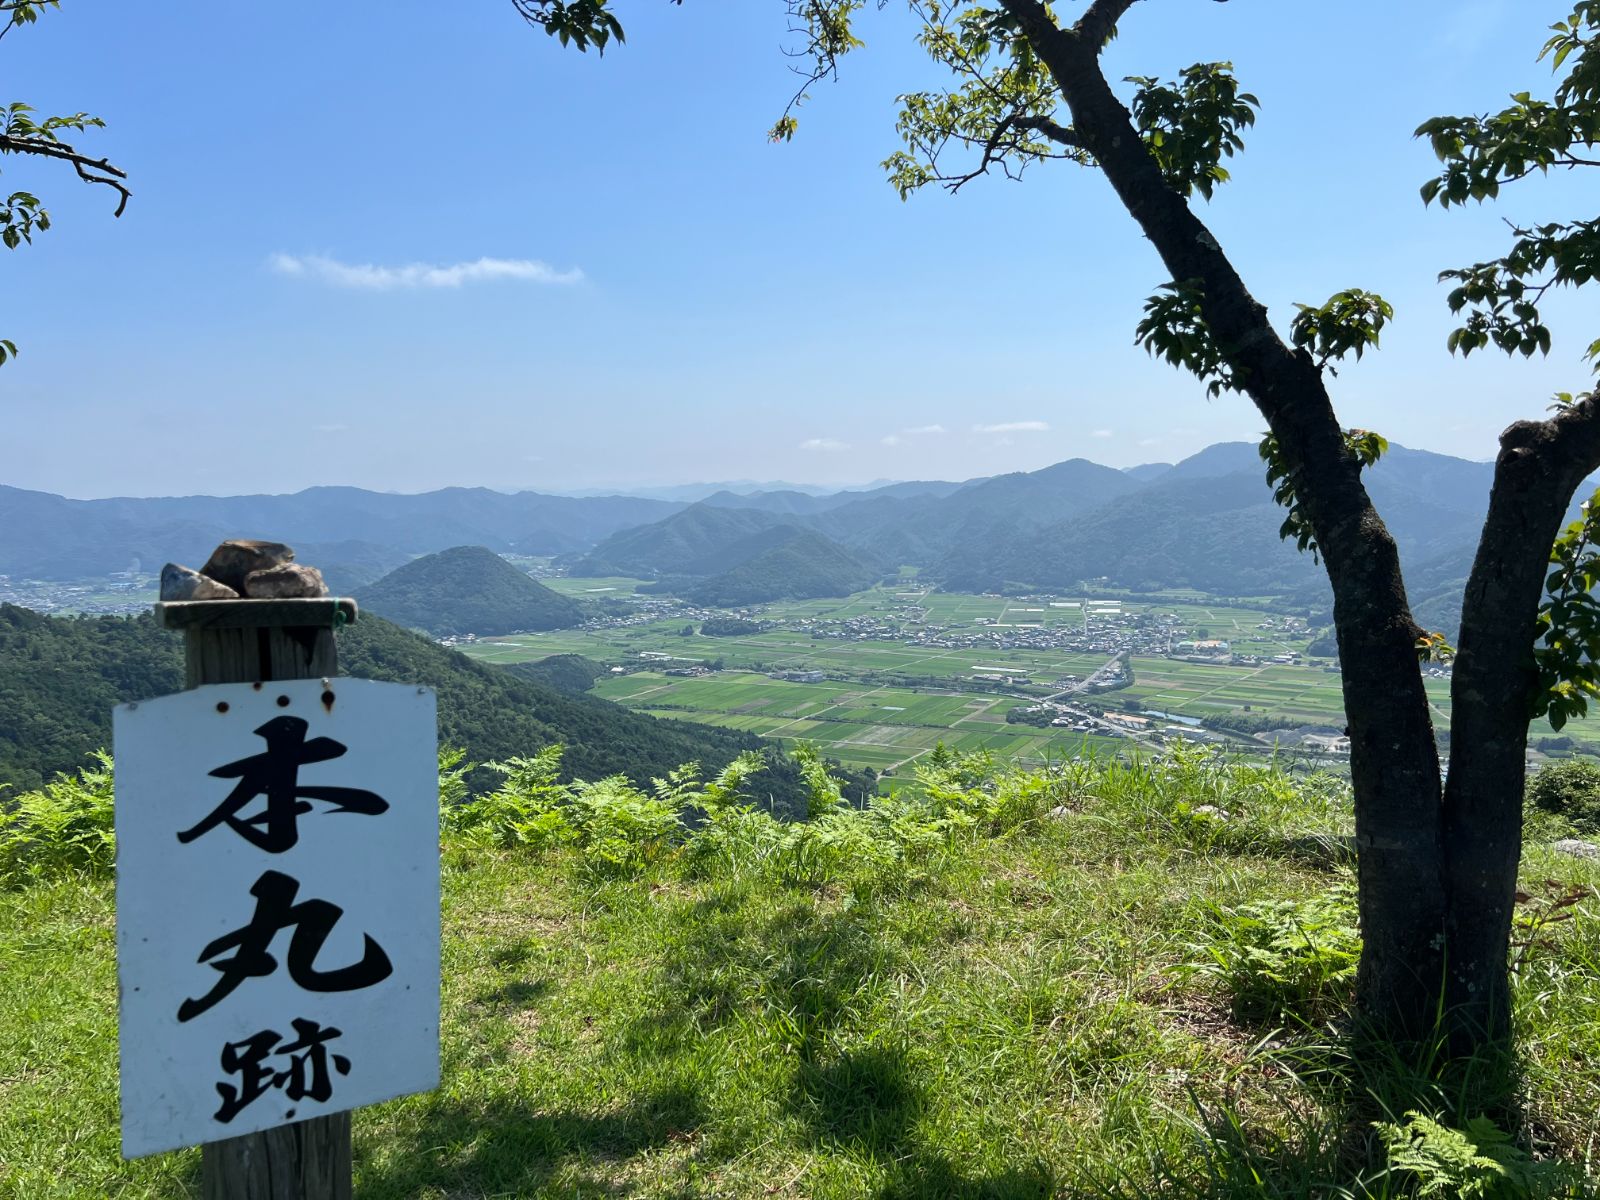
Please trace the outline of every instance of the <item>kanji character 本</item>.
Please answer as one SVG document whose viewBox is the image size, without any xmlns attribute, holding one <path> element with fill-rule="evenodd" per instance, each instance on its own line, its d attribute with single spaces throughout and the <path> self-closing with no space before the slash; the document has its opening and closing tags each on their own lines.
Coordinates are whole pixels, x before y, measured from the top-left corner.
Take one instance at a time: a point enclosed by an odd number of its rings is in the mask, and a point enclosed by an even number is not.
<svg viewBox="0 0 1600 1200">
<path fill-rule="evenodd" d="M 248 978 L 270 976 L 277 968 L 277 960 L 268 950 L 279 932 L 293 929 L 285 961 L 292 982 L 310 992 L 353 991 L 382 982 L 394 969 L 384 949 L 369 935 L 364 934 L 364 951 L 360 961 L 325 972 L 314 966 L 318 955 L 344 910 L 327 900 L 311 899 L 295 903 L 299 882 L 286 874 L 270 870 L 263 873 L 249 891 L 258 901 L 250 921 L 244 926 L 209 943 L 196 961 L 206 962 L 222 976 L 202 999 L 186 999 L 177 1010 L 179 1022 L 187 1021 L 211 1008 Z M 215 957 L 232 948 L 234 954 L 222 960 Z"/>
<path fill-rule="evenodd" d="M 225 1074 L 239 1076 L 238 1085 L 218 1082 L 216 1088 L 223 1101 L 213 1118 L 224 1123 L 231 1122 L 238 1113 L 273 1088 L 281 1088 L 290 1099 L 326 1102 L 333 1094 L 331 1069 L 347 1076 L 352 1066 L 348 1057 L 328 1051 L 327 1043 L 343 1035 L 340 1029 L 298 1017 L 292 1023 L 298 1040 L 279 1046 L 283 1036 L 274 1030 L 265 1030 L 238 1042 L 224 1044 L 220 1061 Z M 279 1071 L 267 1065 L 268 1055 L 288 1057 L 288 1066 Z"/>
<path fill-rule="evenodd" d="M 310 800 L 321 800 L 334 805 L 331 811 L 378 815 L 388 810 L 389 803 L 375 793 L 361 789 L 335 786 L 301 786 L 298 781 L 299 767 L 342 757 L 348 747 L 329 737 L 304 738 L 310 725 L 299 717 L 276 716 L 253 731 L 267 742 L 267 750 L 209 771 L 211 777 L 240 780 L 221 804 L 194 826 L 176 835 L 184 845 L 224 823 L 255 846 L 270 853 L 280 853 L 293 847 L 298 841 L 298 817 L 314 810 Z M 265 795 L 265 808 L 252 816 L 241 818 L 239 812 L 256 797 Z"/>
</svg>

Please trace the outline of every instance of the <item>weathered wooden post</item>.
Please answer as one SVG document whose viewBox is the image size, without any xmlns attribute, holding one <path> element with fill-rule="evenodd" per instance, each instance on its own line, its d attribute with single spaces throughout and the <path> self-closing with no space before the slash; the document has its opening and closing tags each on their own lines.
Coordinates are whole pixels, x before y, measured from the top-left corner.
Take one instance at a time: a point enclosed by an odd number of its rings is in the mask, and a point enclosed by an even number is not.
<svg viewBox="0 0 1600 1200">
<path fill-rule="evenodd" d="M 236 598 L 238 591 L 189 572 L 179 592 L 217 597 L 159 603 L 160 622 L 185 634 L 187 692 L 117 710 L 118 918 L 124 1154 L 141 1154 L 201 1142 L 204 1200 L 349 1200 L 352 1190 L 351 1107 L 437 1084 L 437 799 L 433 773 L 434 698 L 428 689 L 358 680 L 337 681 L 336 627 L 357 619 L 353 600 L 294 594 L 293 578 L 255 589 L 280 598 Z M 172 899 L 201 911 L 172 918 Z M 364 949 L 354 962 L 349 948 L 357 930 Z"/>
<path fill-rule="evenodd" d="M 159 606 L 163 625 L 184 631 L 186 686 L 331 678 L 338 675 L 335 625 L 353 622 L 358 616 L 355 601 L 341 598 L 290 598 L 266 600 L 168 602 Z M 202 1200 L 352 1200 L 352 1140 L 349 1110 L 202 1146 Z"/>
</svg>

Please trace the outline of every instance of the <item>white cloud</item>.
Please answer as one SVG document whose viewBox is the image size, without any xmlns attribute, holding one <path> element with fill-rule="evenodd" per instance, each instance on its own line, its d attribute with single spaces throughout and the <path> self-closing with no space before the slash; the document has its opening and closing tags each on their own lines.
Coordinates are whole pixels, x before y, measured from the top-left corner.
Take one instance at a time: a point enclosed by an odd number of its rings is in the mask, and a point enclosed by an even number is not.
<svg viewBox="0 0 1600 1200">
<path fill-rule="evenodd" d="M 1048 431 L 1050 427 L 1047 422 L 1035 420 L 975 425 L 972 431 L 980 433 L 1044 432 Z"/>
<path fill-rule="evenodd" d="M 907 434 L 916 435 L 937 435 L 944 434 L 948 432 L 946 428 L 939 424 L 933 424 L 929 425 L 910 428 L 903 431 Z"/>
<path fill-rule="evenodd" d="M 384 290 L 426 288 L 459 288 L 462 284 L 498 280 L 511 280 L 549 284 L 572 284 L 584 279 L 580 269 L 560 271 L 538 260 L 520 260 L 483 257 L 476 260 L 444 266 L 416 263 L 399 266 L 382 266 L 371 264 L 349 264 L 319 255 L 298 256 L 273 254 L 268 261 L 270 269 L 285 276 L 313 279 L 336 287 L 367 290 Z"/>
<path fill-rule="evenodd" d="M 815 437 L 805 440 L 799 444 L 799 448 L 803 450 L 821 452 L 839 452 L 849 449 L 848 444 L 832 438 Z"/>
<path fill-rule="evenodd" d="M 1114 437 L 1114 431 L 1109 429 L 1099 429 L 1092 432 L 1090 436 L 1099 439 L 1108 439 Z"/>
<path fill-rule="evenodd" d="M 881 439 L 882 444 L 891 447 L 900 444 L 901 439 L 898 435 L 890 434 Z"/>
</svg>

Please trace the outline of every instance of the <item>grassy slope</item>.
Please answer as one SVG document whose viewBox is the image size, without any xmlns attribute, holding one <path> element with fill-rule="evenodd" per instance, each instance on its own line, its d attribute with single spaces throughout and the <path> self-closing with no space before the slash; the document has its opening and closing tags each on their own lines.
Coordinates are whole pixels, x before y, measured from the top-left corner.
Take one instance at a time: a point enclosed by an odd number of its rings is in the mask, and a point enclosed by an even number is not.
<svg viewBox="0 0 1600 1200">
<path fill-rule="evenodd" d="M 1207 905 L 1308 894 L 1329 885 L 1334 873 L 1279 857 L 1209 848 L 1164 823 L 1138 819 L 1138 796 L 1079 795 L 1072 812 L 939 856 L 893 887 L 846 880 L 816 889 L 754 877 L 695 880 L 666 862 L 639 879 L 594 881 L 573 858 L 453 849 L 445 873 L 444 1083 L 439 1091 L 362 1111 L 356 1122 L 357 1193 L 367 1200 L 499 1196 L 1041 1197 L 1103 1183 L 1131 1196 L 1151 1190 L 1150 1155 L 1171 1155 L 1179 1175 L 1205 1175 L 1184 1113 L 1229 1091 L 1262 1150 L 1300 1119 L 1340 1127 L 1326 1097 L 1251 1050 L 1268 1029 L 1236 1023 L 1219 993 L 1171 974 L 1204 933 Z M 0 895 L 0 975 L 27 983 L 0 989 L 0 1194 L 29 1198 L 197 1196 L 194 1151 L 122 1165 L 116 1151 L 114 984 L 109 887 L 63 882 Z M 1600 1099 L 1600 921 L 1585 910 L 1534 955 L 1520 995 L 1531 1125 L 1543 1146 L 1578 1155 L 1595 1135 Z M 1273 1159 L 1274 1191 L 1200 1194 L 1315 1194 L 1325 1162 L 1293 1138 Z M 1600 881 L 1600 869 L 1537 854 L 1527 877 Z M 1190 787 L 1191 802 L 1218 798 Z M 1304 828 L 1285 810 L 1272 819 Z"/>
</svg>

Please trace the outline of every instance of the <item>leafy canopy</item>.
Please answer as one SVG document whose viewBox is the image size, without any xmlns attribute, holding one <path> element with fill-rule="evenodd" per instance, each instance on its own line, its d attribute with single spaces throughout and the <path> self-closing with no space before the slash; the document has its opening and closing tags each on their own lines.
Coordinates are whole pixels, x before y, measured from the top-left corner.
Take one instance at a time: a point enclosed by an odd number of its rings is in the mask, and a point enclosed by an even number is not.
<svg viewBox="0 0 1600 1200">
<path fill-rule="evenodd" d="M 1557 168 L 1568 170 L 1600 166 L 1600 0 L 1580 0 L 1569 17 L 1554 24 L 1538 58 L 1549 59 L 1558 78 L 1551 100 L 1535 99 L 1529 91 L 1512 94 L 1510 106 L 1495 114 L 1435 118 L 1418 127 L 1417 136 L 1428 138 L 1442 169 L 1422 185 L 1422 199 L 1446 207 L 1496 199 L 1502 186 Z M 1449 349 L 1464 355 L 1492 345 L 1507 353 L 1549 353 L 1552 338 L 1538 307 L 1550 288 L 1582 286 L 1600 274 L 1600 219 L 1511 225 L 1512 245 L 1503 257 L 1441 272 L 1440 279 L 1456 283 L 1447 300 L 1453 313 L 1466 313 L 1462 324 L 1449 335 Z M 1586 356 L 1600 369 L 1600 337 L 1587 346 Z"/>
</svg>

